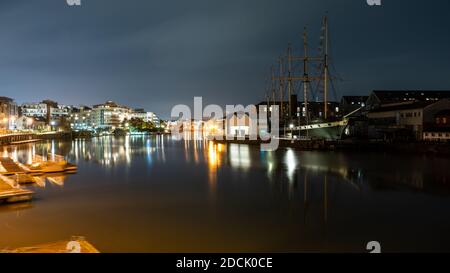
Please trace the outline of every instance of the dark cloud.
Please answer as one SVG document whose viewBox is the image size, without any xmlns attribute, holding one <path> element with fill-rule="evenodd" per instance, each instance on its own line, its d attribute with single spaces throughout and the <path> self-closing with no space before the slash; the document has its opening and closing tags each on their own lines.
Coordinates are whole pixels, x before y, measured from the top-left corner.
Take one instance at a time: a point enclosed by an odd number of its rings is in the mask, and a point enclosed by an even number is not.
<svg viewBox="0 0 450 273">
<path fill-rule="evenodd" d="M 398 88 L 450 89 L 449 69 L 450 24 L 446 18 L 450 5 L 447 0 L 426 1 L 384 0 L 382 7 L 368 7 L 364 0 L 204 0 L 167 0 L 163 1 L 135 0 L 82 0 L 82 7 L 68 7 L 63 0 L 49 0 L 31 1 L 5 0 L 0 3 L 0 89 L 2 95 L 14 97 L 18 102 L 38 101 L 48 97 L 67 104 L 95 104 L 109 99 L 136 107 L 144 107 L 167 117 L 172 106 L 177 103 L 191 103 L 193 96 L 204 96 L 206 103 L 252 103 L 262 99 L 265 91 L 265 78 L 270 66 L 285 49 L 289 41 L 300 47 L 300 35 L 305 25 L 310 28 L 311 46 L 318 43 L 321 18 L 327 11 L 330 16 L 334 62 L 339 73 L 345 80 L 338 85 L 338 95 L 368 93 L 371 89 Z"/>
</svg>

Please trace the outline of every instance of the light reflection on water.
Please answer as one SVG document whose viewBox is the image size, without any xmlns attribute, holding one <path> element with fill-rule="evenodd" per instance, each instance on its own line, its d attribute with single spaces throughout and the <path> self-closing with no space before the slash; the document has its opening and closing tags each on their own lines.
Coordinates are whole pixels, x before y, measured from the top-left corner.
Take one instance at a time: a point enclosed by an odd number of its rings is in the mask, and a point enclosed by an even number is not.
<svg viewBox="0 0 450 273">
<path fill-rule="evenodd" d="M 23 246 L 66 239 L 73 235 L 85 235 L 102 251 L 126 252 L 193 251 L 365 251 L 365 243 L 372 240 L 383 241 L 387 250 L 416 250 L 427 251 L 446 250 L 444 243 L 450 243 L 449 194 L 449 159 L 381 154 L 304 152 L 288 149 L 275 152 L 261 152 L 258 147 L 235 144 L 219 144 L 203 140 L 175 140 L 168 136 L 129 136 L 117 138 L 109 137 L 69 141 L 52 141 L 3 148 L 3 156 L 10 156 L 23 163 L 29 162 L 35 155 L 52 156 L 58 153 L 79 167 L 77 174 L 55 179 L 44 188 L 34 187 L 38 197 L 31 203 L 0 207 L 0 232 L 10 236 L 0 236 L 0 246 Z"/>
</svg>

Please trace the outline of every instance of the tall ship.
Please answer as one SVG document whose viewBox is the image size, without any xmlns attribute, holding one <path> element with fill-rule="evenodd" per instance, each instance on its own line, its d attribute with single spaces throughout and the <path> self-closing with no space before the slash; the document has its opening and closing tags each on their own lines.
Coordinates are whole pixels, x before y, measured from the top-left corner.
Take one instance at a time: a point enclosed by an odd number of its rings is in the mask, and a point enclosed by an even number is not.
<svg viewBox="0 0 450 273">
<path fill-rule="evenodd" d="M 279 57 L 277 64 L 271 67 L 270 84 L 266 92 L 266 101 L 259 105 L 267 105 L 268 116 L 271 116 L 271 105 L 278 105 L 280 112 L 280 135 L 286 138 L 299 139 L 320 139 L 335 140 L 343 138 L 348 132 L 349 118 L 353 113 L 343 113 L 339 103 L 336 98 L 336 91 L 335 80 L 341 79 L 336 76 L 335 69 L 330 56 L 330 37 L 328 21 L 328 17 L 323 17 L 319 46 L 315 55 L 310 55 L 307 29 L 305 28 L 302 35 L 303 45 L 301 54 L 294 54 L 293 46 L 289 44 L 286 52 Z M 334 94 L 335 101 L 330 100 L 330 93 Z"/>
</svg>

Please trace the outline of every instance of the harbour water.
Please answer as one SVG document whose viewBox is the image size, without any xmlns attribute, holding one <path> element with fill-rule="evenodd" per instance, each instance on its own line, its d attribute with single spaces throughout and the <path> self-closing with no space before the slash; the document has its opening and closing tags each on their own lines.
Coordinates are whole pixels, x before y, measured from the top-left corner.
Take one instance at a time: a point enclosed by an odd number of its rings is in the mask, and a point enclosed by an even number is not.
<svg viewBox="0 0 450 273">
<path fill-rule="evenodd" d="M 217 144 L 206 141 L 179 141 L 167 136 L 126 136 L 67 141 L 49 141 L 2 148 L 3 156 L 11 156 L 24 163 L 35 155 L 59 154 L 78 165 L 78 173 L 47 181 L 45 187 L 31 186 L 36 193 L 35 199 L 30 203 L 0 206 L 0 249 L 27 246 L 66 239 L 73 235 L 83 235 L 101 252 L 359 252 L 365 252 L 368 241 L 380 241 L 383 251 L 448 251 L 450 243 L 450 158 L 373 153 L 306 152 L 283 149 L 273 152 L 261 152 L 257 146 L 234 144 Z"/>
</svg>

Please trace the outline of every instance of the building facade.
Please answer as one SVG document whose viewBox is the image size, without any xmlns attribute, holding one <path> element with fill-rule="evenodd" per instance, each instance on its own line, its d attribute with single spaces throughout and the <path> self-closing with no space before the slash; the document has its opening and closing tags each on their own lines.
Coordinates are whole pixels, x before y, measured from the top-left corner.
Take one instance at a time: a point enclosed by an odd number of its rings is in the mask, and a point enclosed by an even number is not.
<svg viewBox="0 0 450 273">
<path fill-rule="evenodd" d="M 92 126 L 96 128 L 103 129 L 111 129 L 113 130 L 122 126 L 122 123 L 126 120 L 130 120 L 132 112 L 130 108 L 118 104 L 112 101 L 108 101 L 103 104 L 94 105 L 91 112 L 92 116 Z"/>
<path fill-rule="evenodd" d="M 55 102 L 48 100 L 46 100 L 39 103 L 25 103 L 20 106 L 20 111 L 22 116 L 34 118 L 45 118 L 48 123 L 53 119 L 68 118 L 72 110 L 72 106 L 61 105 Z"/>
<path fill-rule="evenodd" d="M 0 97 L 0 129 L 7 130 L 14 130 L 16 126 L 16 120 L 18 119 L 19 115 L 18 107 L 16 103 L 13 99 L 6 97 Z"/>
<path fill-rule="evenodd" d="M 70 126 L 73 130 L 78 131 L 93 130 L 94 126 L 95 126 L 94 119 L 92 113 L 92 108 L 90 108 L 85 106 L 81 106 L 78 108 L 73 107 L 69 117 Z"/>
<path fill-rule="evenodd" d="M 137 118 L 142 120 L 146 122 L 151 122 L 156 126 L 154 127 L 159 128 L 161 125 L 159 117 L 154 113 L 152 112 L 148 112 L 143 109 L 134 109 L 134 110 L 130 112 L 130 118 Z"/>
<path fill-rule="evenodd" d="M 441 111 L 450 109 L 450 99 L 442 99 L 437 101 L 410 101 L 393 105 L 381 107 L 368 113 L 370 136 L 377 138 L 397 138 L 401 135 L 406 138 L 410 137 L 418 140 L 422 140 L 425 132 L 436 125 L 436 117 Z"/>
<path fill-rule="evenodd" d="M 434 124 L 428 124 L 423 133 L 423 139 L 426 141 L 433 141 L 446 142 L 450 141 L 450 109 L 446 109 L 436 113 L 434 117 Z"/>
</svg>

